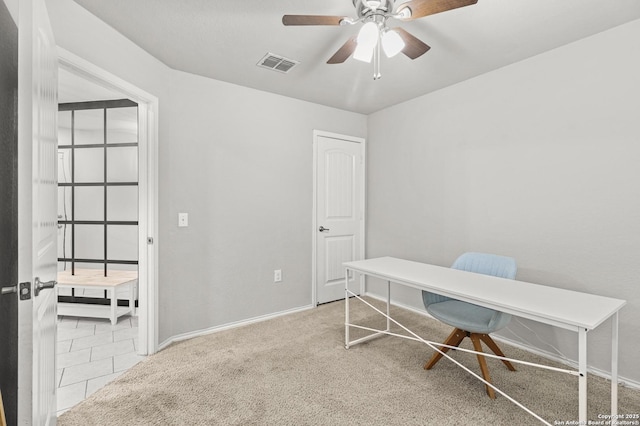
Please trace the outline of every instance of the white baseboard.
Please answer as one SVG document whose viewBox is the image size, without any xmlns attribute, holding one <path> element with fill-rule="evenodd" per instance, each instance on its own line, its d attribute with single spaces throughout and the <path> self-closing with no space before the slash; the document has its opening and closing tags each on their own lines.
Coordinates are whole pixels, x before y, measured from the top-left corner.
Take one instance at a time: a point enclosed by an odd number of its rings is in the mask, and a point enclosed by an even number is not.
<svg viewBox="0 0 640 426">
<path fill-rule="evenodd" d="M 161 350 L 173 343 L 213 333 L 231 329 L 255 323 L 264 321 L 282 316 L 313 309 L 314 305 L 309 305 L 301 307 L 235 322 L 174 336 L 166 340 L 160 344 L 158 350 Z M 494 335 L 494 338 L 500 342 L 520 349 L 525 351 L 572 367 L 577 369 L 577 361 L 572 360 L 568 361 L 559 357 L 555 354 L 541 350 L 535 347 L 523 344 L 504 337 Z M 391 300 L 392 305 L 399 307 L 431 319 L 436 320 L 425 311 Z M 640 389 L 640 383 L 619 375 L 619 385 L 630 388 Z M 588 367 L 588 372 L 597 376 L 610 380 L 611 378 L 610 373 L 593 367 Z M 365 296 L 381 301 L 386 302 L 386 299 L 376 294 L 365 292 Z"/>
<path fill-rule="evenodd" d="M 566 360 L 554 354 L 529 345 L 514 341 L 510 339 L 495 335 L 491 335 L 494 339 L 500 342 L 542 357 L 577 369 L 578 362 L 574 360 Z M 391 304 L 431 319 L 437 320 L 424 310 L 419 309 L 391 300 Z M 619 375 L 618 382 L 621 386 L 640 390 L 640 382 L 635 381 Z M 611 376 L 610 372 L 588 366 L 587 372 L 611 381 Z M 376 294 L 365 292 L 366 296 L 386 303 L 386 298 Z"/>
<path fill-rule="evenodd" d="M 255 323 L 264 321 L 286 315 L 311 309 L 315 306 L 309 305 L 301 307 L 256 317 L 209 328 L 181 334 L 172 337 L 166 340 L 159 345 L 158 352 L 173 343 L 213 333 L 231 329 Z"/>
</svg>

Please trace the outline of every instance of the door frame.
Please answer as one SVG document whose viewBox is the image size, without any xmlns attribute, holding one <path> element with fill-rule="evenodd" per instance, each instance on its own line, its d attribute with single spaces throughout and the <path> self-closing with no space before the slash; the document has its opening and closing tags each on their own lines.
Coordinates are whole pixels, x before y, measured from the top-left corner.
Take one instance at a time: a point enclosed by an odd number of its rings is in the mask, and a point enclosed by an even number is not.
<svg viewBox="0 0 640 426">
<path fill-rule="evenodd" d="M 138 294 L 139 342 L 137 350 L 139 355 L 149 355 L 158 351 L 158 292 L 157 288 L 158 272 L 158 191 L 157 186 L 158 174 L 158 98 L 62 48 L 58 47 L 59 67 L 96 84 L 122 93 L 138 104 L 138 120 L 139 142 L 138 168 L 139 176 L 144 176 L 139 180 L 138 217 L 144 219 L 139 221 L 138 234 Z"/>
<path fill-rule="evenodd" d="M 0 50 L 3 63 L 0 67 L 0 77 L 3 81 L 2 98 L 0 109 L 4 115 L 0 118 L 0 151 L 2 155 L 0 162 L 0 184 L 2 185 L 0 217 L 8 232 L 3 234 L 3 245 L 0 251 L 3 260 L 0 264 L 0 287 L 18 286 L 18 247 L 13 244 L 18 239 L 19 216 L 18 177 L 19 171 L 16 163 L 19 149 L 18 128 L 18 105 L 14 100 L 14 93 L 18 93 L 20 73 L 18 69 L 19 53 L 19 43 L 18 22 L 14 21 L 14 16 L 5 1 L 0 0 L 0 37 L 4 38 Z M 15 293 L 0 294 L 0 338 L 2 342 L 0 352 L 1 365 L 0 378 L 0 425 L 17 423 L 18 415 L 18 397 L 17 393 L 19 377 L 19 298 Z"/>
<path fill-rule="evenodd" d="M 312 218 L 312 306 L 318 306 L 317 289 L 317 244 L 318 236 L 317 207 L 318 171 L 317 167 L 318 159 L 318 138 L 322 137 L 346 141 L 354 143 L 359 143 L 362 148 L 362 162 L 361 173 L 362 189 L 359 201 L 363 217 L 360 223 L 360 252 L 363 258 L 366 258 L 365 249 L 366 212 L 366 141 L 364 138 L 345 135 L 314 129 L 313 132 L 313 193 Z M 360 293 L 364 293 L 364 281 L 362 277 L 360 279 Z"/>
</svg>

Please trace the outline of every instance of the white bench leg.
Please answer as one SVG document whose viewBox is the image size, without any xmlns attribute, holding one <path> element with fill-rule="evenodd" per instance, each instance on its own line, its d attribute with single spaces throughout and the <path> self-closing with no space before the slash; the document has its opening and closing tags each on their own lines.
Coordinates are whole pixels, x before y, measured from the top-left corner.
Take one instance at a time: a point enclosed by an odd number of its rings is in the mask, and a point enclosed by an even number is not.
<svg viewBox="0 0 640 426">
<path fill-rule="evenodd" d="M 135 315 L 135 285 L 133 281 L 129 284 L 129 303 L 130 315 L 133 316 Z"/>
<path fill-rule="evenodd" d="M 111 290 L 111 321 L 112 325 L 116 325 L 117 321 L 117 301 L 116 288 L 118 287 L 112 287 Z"/>
</svg>

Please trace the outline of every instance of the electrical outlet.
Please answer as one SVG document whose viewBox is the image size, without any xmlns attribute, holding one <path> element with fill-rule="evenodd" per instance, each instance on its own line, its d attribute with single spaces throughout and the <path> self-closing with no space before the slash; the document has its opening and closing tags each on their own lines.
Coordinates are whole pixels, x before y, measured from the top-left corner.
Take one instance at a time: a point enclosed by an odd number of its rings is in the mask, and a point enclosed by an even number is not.
<svg viewBox="0 0 640 426">
<path fill-rule="evenodd" d="M 274 282 L 281 282 L 282 280 L 282 272 L 279 268 L 278 270 L 274 270 Z"/>
</svg>

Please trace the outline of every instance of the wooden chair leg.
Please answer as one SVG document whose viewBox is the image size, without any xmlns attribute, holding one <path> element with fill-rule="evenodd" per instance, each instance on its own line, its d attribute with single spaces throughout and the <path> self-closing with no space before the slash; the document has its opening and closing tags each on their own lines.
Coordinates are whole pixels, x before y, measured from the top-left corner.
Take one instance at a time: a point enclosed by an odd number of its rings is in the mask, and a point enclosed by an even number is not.
<svg viewBox="0 0 640 426">
<path fill-rule="evenodd" d="M 455 328 L 445 341 L 444 344 L 451 346 L 458 346 L 467 335 L 467 333 L 461 329 Z M 424 369 L 427 370 L 431 369 L 443 356 L 441 353 L 436 351 L 432 356 L 428 362 L 424 364 Z M 441 351 L 446 353 L 450 348 L 446 347 L 439 347 Z"/>
<path fill-rule="evenodd" d="M 4 407 L 3 402 L 1 391 L 0 392 L 0 426 L 7 426 Z"/>
<path fill-rule="evenodd" d="M 478 361 L 480 365 L 481 372 L 483 377 L 487 382 L 491 383 L 491 379 L 485 357 L 483 355 L 477 354 Z M 470 337 L 473 343 L 474 350 L 478 352 L 482 352 L 482 347 L 480 341 L 480 335 L 476 333 L 471 333 Z M 487 395 L 492 399 L 496 398 L 494 390 L 489 386 L 485 384 Z"/>
<path fill-rule="evenodd" d="M 480 339 L 497 355 L 501 357 L 505 357 L 504 353 L 500 349 L 492 338 L 487 334 L 479 334 Z M 506 366 L 510 371 L 516 371 L 515 367 L 509 361 L 505 360 L 501 360 Z"/>
</svg>

